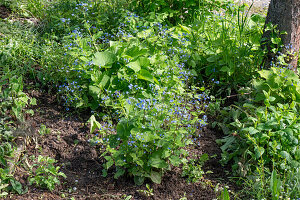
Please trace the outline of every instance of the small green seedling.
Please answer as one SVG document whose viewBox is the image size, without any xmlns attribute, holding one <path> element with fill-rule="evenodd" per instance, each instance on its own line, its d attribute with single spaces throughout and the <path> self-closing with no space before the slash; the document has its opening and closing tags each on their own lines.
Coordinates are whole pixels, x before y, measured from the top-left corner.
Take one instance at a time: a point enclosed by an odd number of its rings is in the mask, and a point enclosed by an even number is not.
<svg viewBox="0 0 300 200">
<path fill-rule="evenodd" d="M 40 135 L 45 136 L 43 135 L 50 134 L 51 133 L 51 129 L 47 128 L 46 125 L 42 124 L 41 124 L 39 132 Z"/>
<path fill-rule="evenodd" d="M 146 188 L 148 189 L 144 190 L 137 190 L 138 192 L 143 193 L 148 197 L 149 197 L 154 195 L 153 190 L 154 189 L 150 188 L 149 184 L 146 184 Z"/>
</svg>

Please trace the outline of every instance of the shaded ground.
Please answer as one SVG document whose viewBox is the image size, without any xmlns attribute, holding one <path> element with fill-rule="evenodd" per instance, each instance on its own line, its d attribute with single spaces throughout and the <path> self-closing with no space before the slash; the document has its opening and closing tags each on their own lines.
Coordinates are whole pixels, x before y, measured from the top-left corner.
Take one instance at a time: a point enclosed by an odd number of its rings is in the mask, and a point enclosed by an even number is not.
<svg viewBox="0 0 300 200">
<path fill-rule="evenodd" d="M 6 7 L 2 5 L 0 5 L 0 18 L 4 19 L 8 17 L 9 17 L 9 16 L 11 13 L 10 9 L 9 9 Z"/>
<path fill-rule="evenodd" d="M 207 171 L 213 171 L 213 173 L 205 176 L 201 183 L 188 184 L 185 179 L 181 177 L 181 172 L 179 168 L 175 168 L 171 171 L 166 173 L 161 184 L 155 184 L 148 182 L 154 194 L 148 198 L 143 192 L 137 191 L 146 189 L 145 184 L 142 186 L 135 186 L 131 177 L 122 177 L 116 181 L 110 172 L 107 178 L 102 177 L 102 166 L 103 160 L 99 158 L 101 146 L 93 147 L 87 142 L 90 137 L 88 128 L 83 124 L 87 121 L 87 117 L 80 118 L 74 115 L 67 117 L 62 108 L 57 104 L 56 97 L 51 94 L 43 94 L 34 90 L 29 92 L 30 96 L 35 97 L 38 101 L 38 105 L 34 107 L 35 115 L 27 120 L 38 127 L 42 124 L 51 129 L 51 133 L 43 136 L 38 136 L 38 141 L 36 144 L 33 140 L 26 146 L 26 150 L 23 155 L 46 155 L 55 158 L 58 162 L 58 166 L 63 166 L 62 170 L 67 176 L 67 180 L 62 180 L 63 184 L 52 192 L 37 189 L 33 186 L 29 186 L 29 192 L 23 195 L 12 195 L 6 198 L 11 200 L 22 199 L 68 199 L 73 196 L 76 199 L 125 199 L 125 197 L 131 195 L 131 199 L 152 199 L 156 200 L 179 199 L 185 196 L 188 199 L 215 199 L 216 195 L 214 191 L 215 186 L 219 183 L 229 185 L 231 184 L 226 177 L 226 170 L 217 162 L 220 158 L 220 150 L 214 140 L 221 136 L 209 130 L 205 130 L 200 138 L 198 147 L 188 150 L 197 155 L 205 153 L 216 156 L 208 161 L 203 168 Z M 19 167 L 16 172 L 16 176 L 23 185 L 27 184 L 27 175 L 25 168 Z"/>
</svg>

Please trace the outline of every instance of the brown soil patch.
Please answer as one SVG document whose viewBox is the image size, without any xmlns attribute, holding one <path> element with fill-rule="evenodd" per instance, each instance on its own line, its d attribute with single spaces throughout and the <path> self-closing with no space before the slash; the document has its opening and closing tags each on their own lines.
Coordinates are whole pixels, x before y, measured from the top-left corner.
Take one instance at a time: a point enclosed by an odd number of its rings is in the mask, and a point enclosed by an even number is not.
<svg viewBox="0 0 300 200">
<path fill-rule="evenodd" d="M 2 5 L 0 5 L 0 18 L 4 19 L 10 16 L 11 12 L 12 11 L 8 8 Z"/>
</svg>

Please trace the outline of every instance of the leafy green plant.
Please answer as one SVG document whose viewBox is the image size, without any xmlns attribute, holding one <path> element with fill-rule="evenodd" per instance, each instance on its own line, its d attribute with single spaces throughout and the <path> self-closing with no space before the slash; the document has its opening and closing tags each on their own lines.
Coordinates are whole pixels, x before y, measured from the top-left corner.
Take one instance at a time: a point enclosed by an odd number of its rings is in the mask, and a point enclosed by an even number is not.
<svg viewBox="0 0 300 200">
<path fill-rule="evenodd" d="M 203 164 L 209 159 L 208 155 L 206 154 L 202 154 L 200 158 L 196 160 L 197 159 L 192 159 L 187 162 L 183 164 L 182 171 L 183 169 L 182 174 L 183 177 L 187 177 L 187 181 L 192 183 L 199 182 L 205 173 L 202 169 Z"/>
<path fill-rule="evenodd" d="M 59 171 L 60 167 L 58 166 L 56 167 L 53 165 L 56 161 L 52 158 L 39 155 L 37 159 L 35 160 L 31 170 L 32 170 L 30 175 L 29 178 L 29 183 L 31 184 L 35 184 L 40 187 L 42 188 L 46 188 L 50 190 L 54 190 L 56 185 L 60 184 L 59 177 L 63 177 L 66 178 L 66 175 L 62 172 Z M 33 159 L 35 159 L 34 156 Z"/>
<path fill-rule="evenodd" d="M 125 117 L 119 122 L 116 128 L 116 134 L 108 135 L 108 137 L 103 138 L 104 144 L 107 144 L 106 152 L 103 155 L 107 161 L 105 168 L 109 169 L 114 163 L 118 169 L 114 177 L 117 178 L 125 173 L 125 169 L 134 176 L 134 179 L 137 184 L 143 183 L 145 177 L 149 177 L 153 181 L 157 183 L 161 183 L 161 177 L 164 171 L 170 169 L 171 165 L 179 166 L 187 154 L 182 148 L 192 143 L 190 136 L 195 131 L 191 125 L 187 131 L 185 127 L 192 122 L 179 116 L 170 111 L 165 103 L 170 102 L 187 113 L 189 111 L 180 106 L 185 103 L 184 100 L 179 100 L 168 99 L 166 95 L 164 98 L 158 101 L 154 99 L 149 99 L 141 100 L 132 98 L 125 101 L 123 105 Z M 195 125 L 199 123 L 198 118 L 193 118 Z M 111 156 L 104 155 L 109 153 Z"/>
<path fill-rule="evenodd" d="M 146 184 L 146 190 L 137 190 L 138 192 L 143 193 L 148 197 L 153 196 L 154 195 L 153 190 L 149 185 L 150 184 Z"/>
<path fill-rule="evenodd" d="M 175 24 L 180 23 L 193 21 L 199 13 L 205 11 L 206 14 L 212 11 L 218 10 L 222 8 L 226 8 L 227 2 L 222 1 L 218 0 L 214 1 L 206 0 L 195 1 L 187 0 L 172 0 L 164 1 L 156 0 L 152 1 L 148 0 L 130 0 L 128 5 L 131 9 L 135 11 L 139 14 L 146 17 L 148 15 L 154 15 L 151 17 L 162 15 L 171 23 Z M 204 15 L 204 13 L 200 14 Z"/>
<path fill-rule="evenodd" d="M 277 174 L 276 171 L 273 171 L 271 176 L 270 185 L 271 190 L 272 194 L 272 198 L 273 200 L 278 199 L 281 193 L 281 183 L 280 179 Z"/>
<path fill-rule="evenodd" d="M 220 196 L 219 197 L 220 200 L 230 200 L 230 197 L 228 191 L 226 187 L 224 187 L 223 191 L 222 191 Z"/>
<path fill-rule="evenodd" d="M 297 74 L 285 67 L 272 67 L 271 69 L 258 71 L 259 75 L 260 75 L 260 79 L 256 79 L 253 84 L 255 89 L 255 102 L 261 102 L 265 100 L 267 95 L 270 100 L 269 104 L 284 103 L 288 103 L 294 101 L 298 103 L 300 102 L 300 80 Z"/>
<path fill-rule="evenodd" d="M 20 182 L 16 181 L 12 174 L 10 174 L 9 168 L 0 168 L 0 176 L 1 184 L 3 192 L 1 193 L 4 195 L 9 192 L 17 192 L 19 194 L 23 194 L 27 192 L 27 189 L 23 189 L 23 188 Z"/>
<path fill-rule="evenodd" d="M 220 148 L 224 151 L 223 158 L 226 162 L 234 158 L 238 155 L 242 156 L 239 160 L 235 160 L 237 164 L 233 165 L 235 169 L 242 168 L 247 171 L 247 168 L 250 167 L 262 157 L 266 166 L 270 167 L 273 165 L 279 167 L 283 170 L 297 167 L 299 165 L 298 154 L 298 140 L 299 134 L 298 130 L 299 122 L 299 117 L 297 113 L 298 104 L 294 102 L 290 104 L 277 104 L 277 107 L 273 106 L 267 107 L 260 107 L 256 108 L 249 104 L 244 104 L 245 114 L 238 110 L 234 110 L 235 115 L 234 117 L 235 121 L 230 124 L 236 131 L 232 135 L 228 129 L 230 135 L 227 136 L 220 141 L 226 143 Z M 230 154 L 228 151 L 230 148 Z"/>
<path fill-rule="evenodd" d="M 264 57 L 264 53 L 260 48 L 260 40 L 262 32 L 262 25 L 264 22 L 264 18 L 257 14 L 249 16 L 249 11 L 251 7 L 247 9 L 245 5 L 237 6 L 233 4 L 228 4 L 224 12 L 215 14 L 213 12 L 200 17 L 189 27 L 184 27 L 183 31 L 186 35 L 191 44 L 189 46 L 193 51 L 189 52 L 189 49 L 186 49 L 189 53 L 190 58 L 187 64 L 196 71 L 200 80 L 203 80 L 213 86 L 214 89 L 220 89 L 217 94 L 228 95 L 230 94 L 231 90 L 236 91 L 242 86 L 243 86 L 249 81 L 250 81 L 258 68 Z M 231 37 L 228 37 L 228 33 L 230 33 Z M 205 25 L 210 24 L 209 27 Z"/>
<path fill-rule="evenodd" d="M 46 125 L 42 124 L 41 124 L 39 132 L 39 134 L 43 136 L 44 135 L 50 134 L 51 133 L 51 129 L 47 128 Z"/>
<path fill-rule="evenodd" d="M 296 193 L 290 192 L 290 181 L 286 172 L 290 170 L 289 174 L 293 174 L 300 165 L 298 141 L 300 137 L 299 132 L 299 124 L 300 126 L 299 115 L 298 88 L 299 78 L 294 72 L 286 68 L 280 67 L 272 67 L 271 69 L 258 71 L 260 76 L 253 81 L 254 90 L 251 95 L 252 99 L 247 99 L 242 107 L 236 106 L 231 106 L 231 110 L 224 109 L 222 113 L 227 125 L 223 124 L 221 126 L 227 136 L 218 141 L 224 145 L 220 148 L 223 150 L 222 161 L 226 163 L 231 160 L 234 162 L 233 169 L 236 173 L 246 176 L 250 179 L 260 180 L 251 186 L 253 194 L 259 198 L 264 198 L 271 195 L 273 199 L 277 199 L 281 196 L 298 197 Z"/>
<path fill-rule="evenodd" d="M 9 194 L 5 191 L 4 192 L 5 188 L 7 188 L 9 184 L 4 184 L 3 185 L 2 180 L 0 180 L 0 197 L 3 198 L 1 197 L 5 197 Z"/>
<path fill-rule="evenodd" d="M 75 7 L 73 15 L 59 12 L 61 18 L 54 20 L 58 35 L 63 36 L 59 39 L 63 44 L 65 48 L 55 51 L 64 58 L 59 59 L 62 64 L 57 66 L 57 59 L 53 62 L 49 55 L 43 57 L 43 63 L 48 63 L 42 72 L 50 75 L 44 81 L 55 81 L 62 101 L 67 111 L 71 109 L 88 108 L 92 110 L 91 125 L 91 132 L 98 131 L 98 135 L 91 140 L 107 149 L 102 155 L 106 160 L 104 175 L 112 167 L 116 168 L 115 179 L 127 172 L 130 176 L 134 176 L 135 182 L 141 184 L 146 177 L 151 178 L 155 182 L 160 183 L 164 171 L 169 169 L 173 165 L 178 166 L 187 153 L 182 148 L 187 145 L 192 144 L 191 139 L 199 136 L 194 134 L 197 128 L 202 128 L 206 123 L 207 117 L 204 112 L 208 97 L 205 93 L 205 88 L 195 88 L 185 89 L 192 80 L 194 75 L 192 71 L 185 69 L 185 60 L 178 59 L 178 55 L 165 53 L 168 48 L 168 41 L 174 38 L 178 40 L 176 35 L 159 21 L 147 21 L 133 13 L 123 10 L 119 29 L 114 29 L 107 33 L 99 29 L 99 23 L 92 13 L 97 8 L 105 9 L 101 5 L 89 2 L 85 5 L 77 5 L 70 1 L 62 9 Z M 110 127 L 105 130 L 101 123 L 95 119 L 104 118 L 105 123 L 109 123 Z M 84 25 L 79 27 L 72 27 L 73 22 L 80 22 Z M 185 45 L 178 41 L 174 46 L 179 49 Z M 79 10 L 84 10 L 84 17 Z M 70 31 L 68 35 L 63 31 Z M 47 41 L 52 37 L 47 36 Z M 167 38 L 168 34 L 173 38 Z M 90 21 L 84 18 L 89 17 Z"/>
<path fill-rule="evenodd" d="M 4 68 L 3 75 L 1 78 L 0 87 L 0 109 L 1 113 L 0 114 L 3 115 L 4 113 L 8 114 L 8 111 L 14 119 L 20 121 L 20 122 L 24 122 L 24 113 L 28 113 L 33 114 L 33 110 L 26 110 L 26 106 L 30 105 L 36 105 L 36 101 L 34 98 L 30 99 L 23 91 L 23 83 L 22 76 L 17 77 L 17 72 L 13 71 L 12 71 L 8 68 Z"/>
</svg>

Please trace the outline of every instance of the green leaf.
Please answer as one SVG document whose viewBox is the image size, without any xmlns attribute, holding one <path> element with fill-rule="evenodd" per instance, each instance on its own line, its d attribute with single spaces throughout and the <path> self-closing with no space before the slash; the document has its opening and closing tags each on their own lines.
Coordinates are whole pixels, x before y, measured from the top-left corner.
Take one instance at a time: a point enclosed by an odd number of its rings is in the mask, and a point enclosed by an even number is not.
<svg viewBox="0 0 300 200">
<path fill-rule="evenodd" d="M 161 159 L 159 153 L 154 153 L 150 159 L 149 158 L 149 162 L 150 166 L 157 168 L 164 168 L 168 167 L 168 165 L 165 161 Z"/>
<path fill-rule="evenodd" d="M 141 176 L 134 176 L 134 181 L 136 185 L 142 185 L 144 182 L 145 177 Z"/>
<path fill-rule="evenodd" d="M 138 75 L 138 78 L 144 80 L 154 83 L 155 82 L 156 84 L 160 84 L 158 82 L 148 70 L 142 69 L 141 69 Z"/>
<path fill-rule="evenodd" d="M 125 173 L 125 170 L 121 168 L 120 168 L 118 169 L 117 170 L 117 171 L 114 176 L 115 179 L 117 179 Z"/>
<path fill-rule="evenodd" d="M 105 52 L 96 52 L 93 61 L 92 59 L 93 64 L 103 67 L 106 66 L 113 64 L 117 59 L 117 57 L 112 53 L 108 51 L 103 51 Z"/>
<path fill-rule="evenodd" d="M 98 129 L 102 127 L 100 123 L 96 120 L 94 115 L 92 115 L 89 120 L 91 124 L 90 129 L 90 133 L 93 133 L 94 132 L 97 127 Z"/>
<path fill-rule="evenodd" d="M 110 77 L 108 75 L 104 74 L 103 73 L 102 78 L 99 84 L 100 88 L 105 88 L 105 86 L 106 86 L 110 79 Z"/>
<path fill-rule="evenodd" d="M 225 144 L 220 147 L 223 152 L 225 152 L 236 139 L 234 136 L 226 136 L 223 140 L 222 138 L 222 142 L 225 142 Z"/>
<path fill-rule="evenodd" d="M 295 159 L 298 161 L 300 161 L 300 149 L 297 149 L 295 153 Z"/>
<path fill-rule="evenodd" d="M 89 91 L 92 96 L 97 97 L 99 97 L 97 96 L 101 93 L 101 89 L 99 87 L 92 85 L 89 86 Z"/>
<path fill-rule="evenodd" d="M 161 179 L 162 177 L 161 173 L 155 171 L 151 171 L 150 178 L 154 183 L 160 184 L 161 183 Z"/>
<path fill-rule="evenodd" d="M 102 175 L 103 177 L 107 177 L 108 173 L 106 169 L 102 169 Z"/>
<path fill-rule="evenodd" d="M 289 162 L 293 161 L 292 160 L 291 156 L 290 155 L 287 151 L 281 151 L 280 154 L 282 157 L 283 158 L 287 160 Z"/>
<path fill-rule="evenodd" d="M 134 61 L 129 63 L 127 66 L 136 72 L 136 73 L 140 71 L 142 67 L 146 68 L 147 67 L 150 65 L 150 61 L 149 59 L 145 57 L 141 57 Z"/>
<path fill-rule="evenodd" d="M 230 70 L 228 66 L 223 66 L 220 70 L 220 71 L 225 72 L 229 72 Z"/>
<path fill-rule="evenodd" d="M 22 194 L 23 192 L 22 186 L 21 183 L 13 179 L 10 179 L 10 182 L 13 188 L 17 193 L 18 191 L 18 194 Z"/>
<path fill-rule="evenodd" d="M 177 166 L 179 166 L 181 164 L 181 160 L 178 156 L 172 155 L 173 156 L 169 157 L 169 159 L 172 165 Z"/>
<path fill-rule="evenodd" d="M 138 61 L 134 61 L 134 62 L 127 63 L 129 64 L 127 66 L 131 69 L 135 71 L 136 73 L 140 71 L 141 69 L 140 63 Z"/>
<path fill-rule="evenodd" d="M 31 98 L 30 100 L 30 104 L 33 105 L 37 105 L 36 98 Z"/>
<path fill-rule="evenodd" d="M 264 154 L 265 150 L 263 147 L 255 147 L 254 149 L 256 158 L 258 159 L 259 158 Z"/>
<path fill-rule="evenodd" d="M 262 78 L 268 79 L 268 78 L 273 72 L 269 70 L 260 70 L 262 71 L 258 71 L 258 72 Z"/>
<path fill-rule="evenodd" d="M 221 200 L 230 200 L 230 198 L 227 188 L 224 188 L 221 195 Z"/>
<path fill-rule="evenodd" d="M 215 62 L 219 59 L 219 55 L 214 55 L 210 56 L 208 59 L 207 57 L 207 61 L 213 63 L 211 62 Z"/>
<path fill-rule="evenodd" d="M 105 164 L 106 169 L 109 169 L 114 163 L 114 162 L 111 156 L 105 156 L 105 158 L 107 161 Z"/>
<path fill-rule="evenodd" d="M 281 42 L 281 38 L 277 37 L 272 37 L 271 40 L 272 43 L 275 44 L 279 44 Z"/>
<path fill-rule="evenodd" d="M 27 110 L 26 113 L 31 115 L 32 117 L 34 115 L 34 111 L 31 109 L 29 110 Z"/>
<path fill-rule="evenodd" d="M 272 198 L 273 200 L 277 200 L 279 195 L 280 195 L 280 190 L 281 182 L 278 176 L 277 175 L 275 170 L 274 169 L 271 176 L 270 185 L 272 193 Z"/>
<path fill-rule="evenodd" d="M 152 82 L 153 84 L 154 82 L 154 78 L 150 72 L 144 69 L 141 69 L 139 75 L 138 73 L 138 78 L 141 79 Z"/>
<path fill-rule="evenodd" d="M 117 131 L 117 135 L 122 139 L 126 139 L 130 134 L 132 128 L 133 128 L 131 124 L 125 120 L 121 120 L 117 125 L 116 129 Z"/>
<path fill-rule="evenodd" d="M 140 56 L 145 55 L 147 53 L 147 49 L 141 49 L 137 46 L 134 46 L 128 49 L 127 50 L 125 53 L 126 55 L 131 57 L 132 58 L 136 58 Z"/>
<path fill-rule="evenodd" d="M 245 128 L 241 130 L 249 132 L 252 136 L 253 135 L 259 132 L 258 130 L 253 127 L 248 127 L 250 128 Z"/>
</svg>

